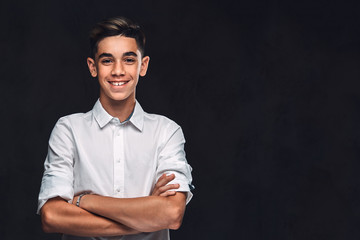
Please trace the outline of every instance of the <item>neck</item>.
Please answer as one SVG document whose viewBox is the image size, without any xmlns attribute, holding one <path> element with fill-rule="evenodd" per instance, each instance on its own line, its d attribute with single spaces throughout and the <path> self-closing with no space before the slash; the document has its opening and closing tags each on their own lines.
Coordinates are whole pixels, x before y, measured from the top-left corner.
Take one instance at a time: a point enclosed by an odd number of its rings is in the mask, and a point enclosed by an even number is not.
<svg viewBox="0 0 360 240">
<path fill-rule="evenodd" d="M 112 116 L 117 118 L 122 122 L 126 120 L 130 115 L 133 111 L 136 103 L 135 99 L 127 99 L 120 101 L 116 101 L 111 99 L 105 98 L 100 96 L 100 101 L 104 109 Z"/>
</svg>

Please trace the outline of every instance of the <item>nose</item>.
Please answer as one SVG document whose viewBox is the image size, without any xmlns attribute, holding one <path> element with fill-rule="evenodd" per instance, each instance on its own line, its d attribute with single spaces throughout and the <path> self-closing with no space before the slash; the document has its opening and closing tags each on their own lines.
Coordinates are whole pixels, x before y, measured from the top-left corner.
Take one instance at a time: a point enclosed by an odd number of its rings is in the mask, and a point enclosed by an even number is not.
<svg viewBox="0 0 360 240">
<path fill-rule="evenodd" d="M 121 61 L 116 61 L 114 65 L 113 64 L 112 75 L 119 76 L 125 75 L 125 70 L 123 65 Z"/>
</svg>

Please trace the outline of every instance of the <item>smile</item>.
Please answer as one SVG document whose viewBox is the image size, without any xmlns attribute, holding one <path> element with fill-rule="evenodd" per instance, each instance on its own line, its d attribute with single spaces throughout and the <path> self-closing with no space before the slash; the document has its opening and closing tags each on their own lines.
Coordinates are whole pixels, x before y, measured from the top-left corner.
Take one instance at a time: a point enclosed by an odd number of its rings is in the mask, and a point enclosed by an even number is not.
<svg viewBox="0 0 360 240">
<path fill-rule="evenodd" d="M 124 82 L 110 82 L 110 81 L 108 82 L 114 86 L 120 86 L 125 84 L 129 82 L 128 81 Z"/>
</svg>

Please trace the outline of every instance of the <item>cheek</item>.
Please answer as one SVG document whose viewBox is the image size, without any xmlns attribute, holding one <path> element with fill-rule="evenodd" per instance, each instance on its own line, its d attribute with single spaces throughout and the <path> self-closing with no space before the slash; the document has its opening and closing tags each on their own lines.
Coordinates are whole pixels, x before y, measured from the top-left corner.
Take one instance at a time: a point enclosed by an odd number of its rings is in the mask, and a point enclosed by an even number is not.
<svg viewBox="0 0 360 240">
<path fill-rule="evenodd" d="M 102 69 L 98 69 L 97 76 L 98 74 L 98 78 L 105 78 L 107 76 L 107 72 L 106 69 L 104 69 L 100 68 Z"/>
</svg>

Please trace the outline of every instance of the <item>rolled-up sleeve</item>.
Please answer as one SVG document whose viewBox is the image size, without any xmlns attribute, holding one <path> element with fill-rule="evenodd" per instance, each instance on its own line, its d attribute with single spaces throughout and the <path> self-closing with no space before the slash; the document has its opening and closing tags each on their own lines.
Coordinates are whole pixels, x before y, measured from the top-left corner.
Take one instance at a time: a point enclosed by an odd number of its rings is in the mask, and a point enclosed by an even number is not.
<svg viewBox="0 0 360 240">
<path fill-rule="evenodd" d="M 190 165 L 187 162 L 184 149 L 185 140 L 181 127 L 175 124 L 171 124 L 173 125 L 168 126 L 166 133 L 164 137 L 164 143 L 159 154 L 157 172 L 156 172 L 158 180 L 163 173 L 170 174 L 175 174 L 175 179 L 168 184 L 177 183 L 181 186 L 177 189 L 173 189 L 176 191 L 183 192 L 187 193 L 186 205 L 190 201 L 193 195 L 191 191 L 194 187 L 192 184 L 192 177 L 191 173 L 192 169 Z"/>
<path fill-rule="evenodd" d="M 75 149 L 73 136 L 70 124 L 66 117 L 62 117 L 56 124 L 51 134 L 49 141 L 48 153 L 44 165 L 44 171 L 38 201 L 38 206 L 37 213 L 39 214 L 42 207 L 46 202 L 48 200 L 55 197 L 60 197 L 66 200 L 72 199 L 74 194 L 73 185 L 73 173 Z"/>
</svg>

